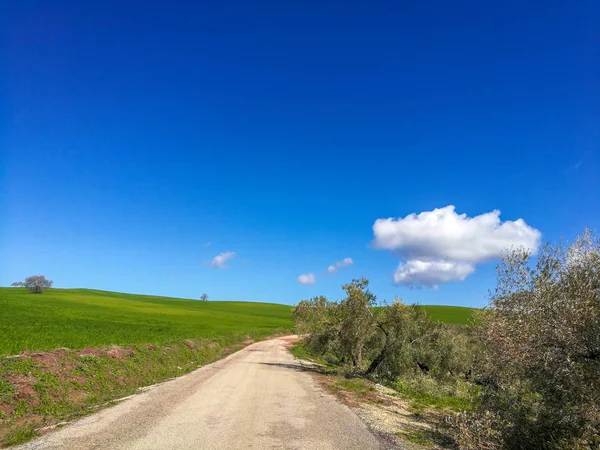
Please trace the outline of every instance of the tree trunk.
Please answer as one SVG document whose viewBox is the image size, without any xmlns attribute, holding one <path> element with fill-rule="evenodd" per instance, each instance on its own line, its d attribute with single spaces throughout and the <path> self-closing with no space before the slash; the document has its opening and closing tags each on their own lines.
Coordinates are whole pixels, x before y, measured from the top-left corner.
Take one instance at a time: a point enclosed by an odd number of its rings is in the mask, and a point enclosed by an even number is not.
<svg viewBox="0 0 600 450">
<path fill-rule="evenodd" d="M 359 367 L 361 364 L 361 350 L 359 349 L 353 357 L 353 364 L 355 367 Z"/>
<path fill-rule="evenodd" d="M 381 351 L 379 355 L 375 358 L 369 366 L 365 373 L 367 376 L 373 373 L 377 368 L 383 361 L 385 358 L 387 351 L 387 346 L 384 346 Z"/>
<path fill-rule="evenodd" d="M 372 374 L 383 361 L 387 354 L 389 346 L 389 336 L 387 332 L 380 326 L 380 328 L 384 333 L 386 337 L 384 345 L 380 353 L 371 363 L 365 373 L 366 376 Z"/>
</svg>

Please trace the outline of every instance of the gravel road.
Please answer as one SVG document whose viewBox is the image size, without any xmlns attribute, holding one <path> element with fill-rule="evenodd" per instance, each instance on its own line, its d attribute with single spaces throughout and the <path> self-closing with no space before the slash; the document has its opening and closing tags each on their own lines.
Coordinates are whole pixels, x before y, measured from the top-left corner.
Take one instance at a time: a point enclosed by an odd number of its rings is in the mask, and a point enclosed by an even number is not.
<svg viewBox="0 0 600 450">
<path fill-rule="evenodd" d="M 224 359 L 201 368 L 189 374 L 156 386 L 118 404 L 75 422 L 19 447 L 19 449 L 129 449 L 133 450 L 158 449 L 382 449 L 384 445 L 361 421 L 350 409 L 322 390 L 287 350 L 288 337 L 254 343 Z"/>
</svg>

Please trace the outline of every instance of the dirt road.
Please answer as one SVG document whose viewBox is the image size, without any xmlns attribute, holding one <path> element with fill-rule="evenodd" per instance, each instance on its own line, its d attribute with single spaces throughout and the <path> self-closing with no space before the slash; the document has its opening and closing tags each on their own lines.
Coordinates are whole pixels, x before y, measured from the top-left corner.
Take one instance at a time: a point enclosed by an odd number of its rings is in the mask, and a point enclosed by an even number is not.
<svg viewBox="0 0 600 450">
<path fill-rule="evenodd" d="M 20 449 L 129 449 L 133 450 L 152 449 L 377 449 L 385 448 L 352 411 L 321 390 L 286 349 L 286 337 L 253 344 L 222 360 L 182 377 L 157 386 L 109 408 L 75 422 L 20 447 Z"/>
</svg>

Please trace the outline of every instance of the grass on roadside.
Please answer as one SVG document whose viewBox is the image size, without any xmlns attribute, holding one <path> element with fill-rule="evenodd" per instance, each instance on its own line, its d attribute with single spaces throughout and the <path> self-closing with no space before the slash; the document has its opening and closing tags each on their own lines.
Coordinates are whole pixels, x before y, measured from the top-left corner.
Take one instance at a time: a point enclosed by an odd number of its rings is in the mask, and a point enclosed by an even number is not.
<svg viewBox="0 0 600 450">
<path fill-rule="evenodd" d="M 11 445 L 28 440 L 36 435 L 37 429 L 93 412 L 98 406 L 108 405 L 114 400 L 136 393 L 140 387 L 151 385 L 184 374 L 244 347 L 243 341 L 262 338 L 262 335 L 228 335 L 213 339 L 200 339 L 171 342 L 167 345 L 139 344 L 121 347 L 89 348 L 77 351 L 66 349 L 60 349 L 47 352 L 22 354 L 18 357 L 0 357 L 0 445 Z"/>
<path fill-rule="evenodd" d="M 398 428 L 386 431 L 411 444 L 410 448 L 454 448 L 453 438 L 448 434 L 443 422 L 444 417 L 463 411 L 472 409 L 476 404 L 479 391 L 478 387 L 468 382 L 454 379 L 443 382 L 426 375 L 420 374 L 396 380 L 396 382 L 382 386 L 371 380 L 360 376 L 352 370 L 328 362 L 325 358 L 312 356 L 301 340 L 289 350 L 298 358 L 324 364 L 317 377 L 322 385 L 350 406 L 370 405 L 381 409 L 383 416 L 388 415 L 389 422 L 393 422 L 395 418 L 404 417 L 396 423 Z"/>
<path fill-rule="evenodd" d="M 411 400 L 411 408 L 415 413 L 419 413 L 424 410 L 431 409 L 441 412 L 458 412 L 471 409 L 476 401 L 479 390 L 477 386 L 467 382 L 463 382 L 455 380 L 445 383 L 437 381 L 432 378 L 425 375 L 416 375 L 413 377 L 397 381 L 391 386 L 405 398 Z"/>
</svg>

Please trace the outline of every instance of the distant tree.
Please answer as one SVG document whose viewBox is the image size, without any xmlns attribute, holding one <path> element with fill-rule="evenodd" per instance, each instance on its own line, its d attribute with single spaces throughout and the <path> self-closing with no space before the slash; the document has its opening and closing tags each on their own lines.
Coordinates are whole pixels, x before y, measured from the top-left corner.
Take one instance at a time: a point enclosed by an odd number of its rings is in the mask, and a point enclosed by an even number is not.
<svg viewBox="0 0 600 450">
<path fill-rule="evenodd" d="M 24 283 L 22 282 L 15 282 L 10 285 L 13 287 L 24 287 Z"/>
<path fill-rule="evenodd" d="M 200 298 L 201 301 L 208 301 L 208 295 L 205 293 L 203 293 Z"/>
<path fill-rule="evenodd" d="M 27 288 L 34 293 L 42 293 L 44 289 L 52 287 L 53 281 L 47 279 L 42 275 L 38 275 L 34 276 L 27 277 L 21 285 Z"/>
</svg>

